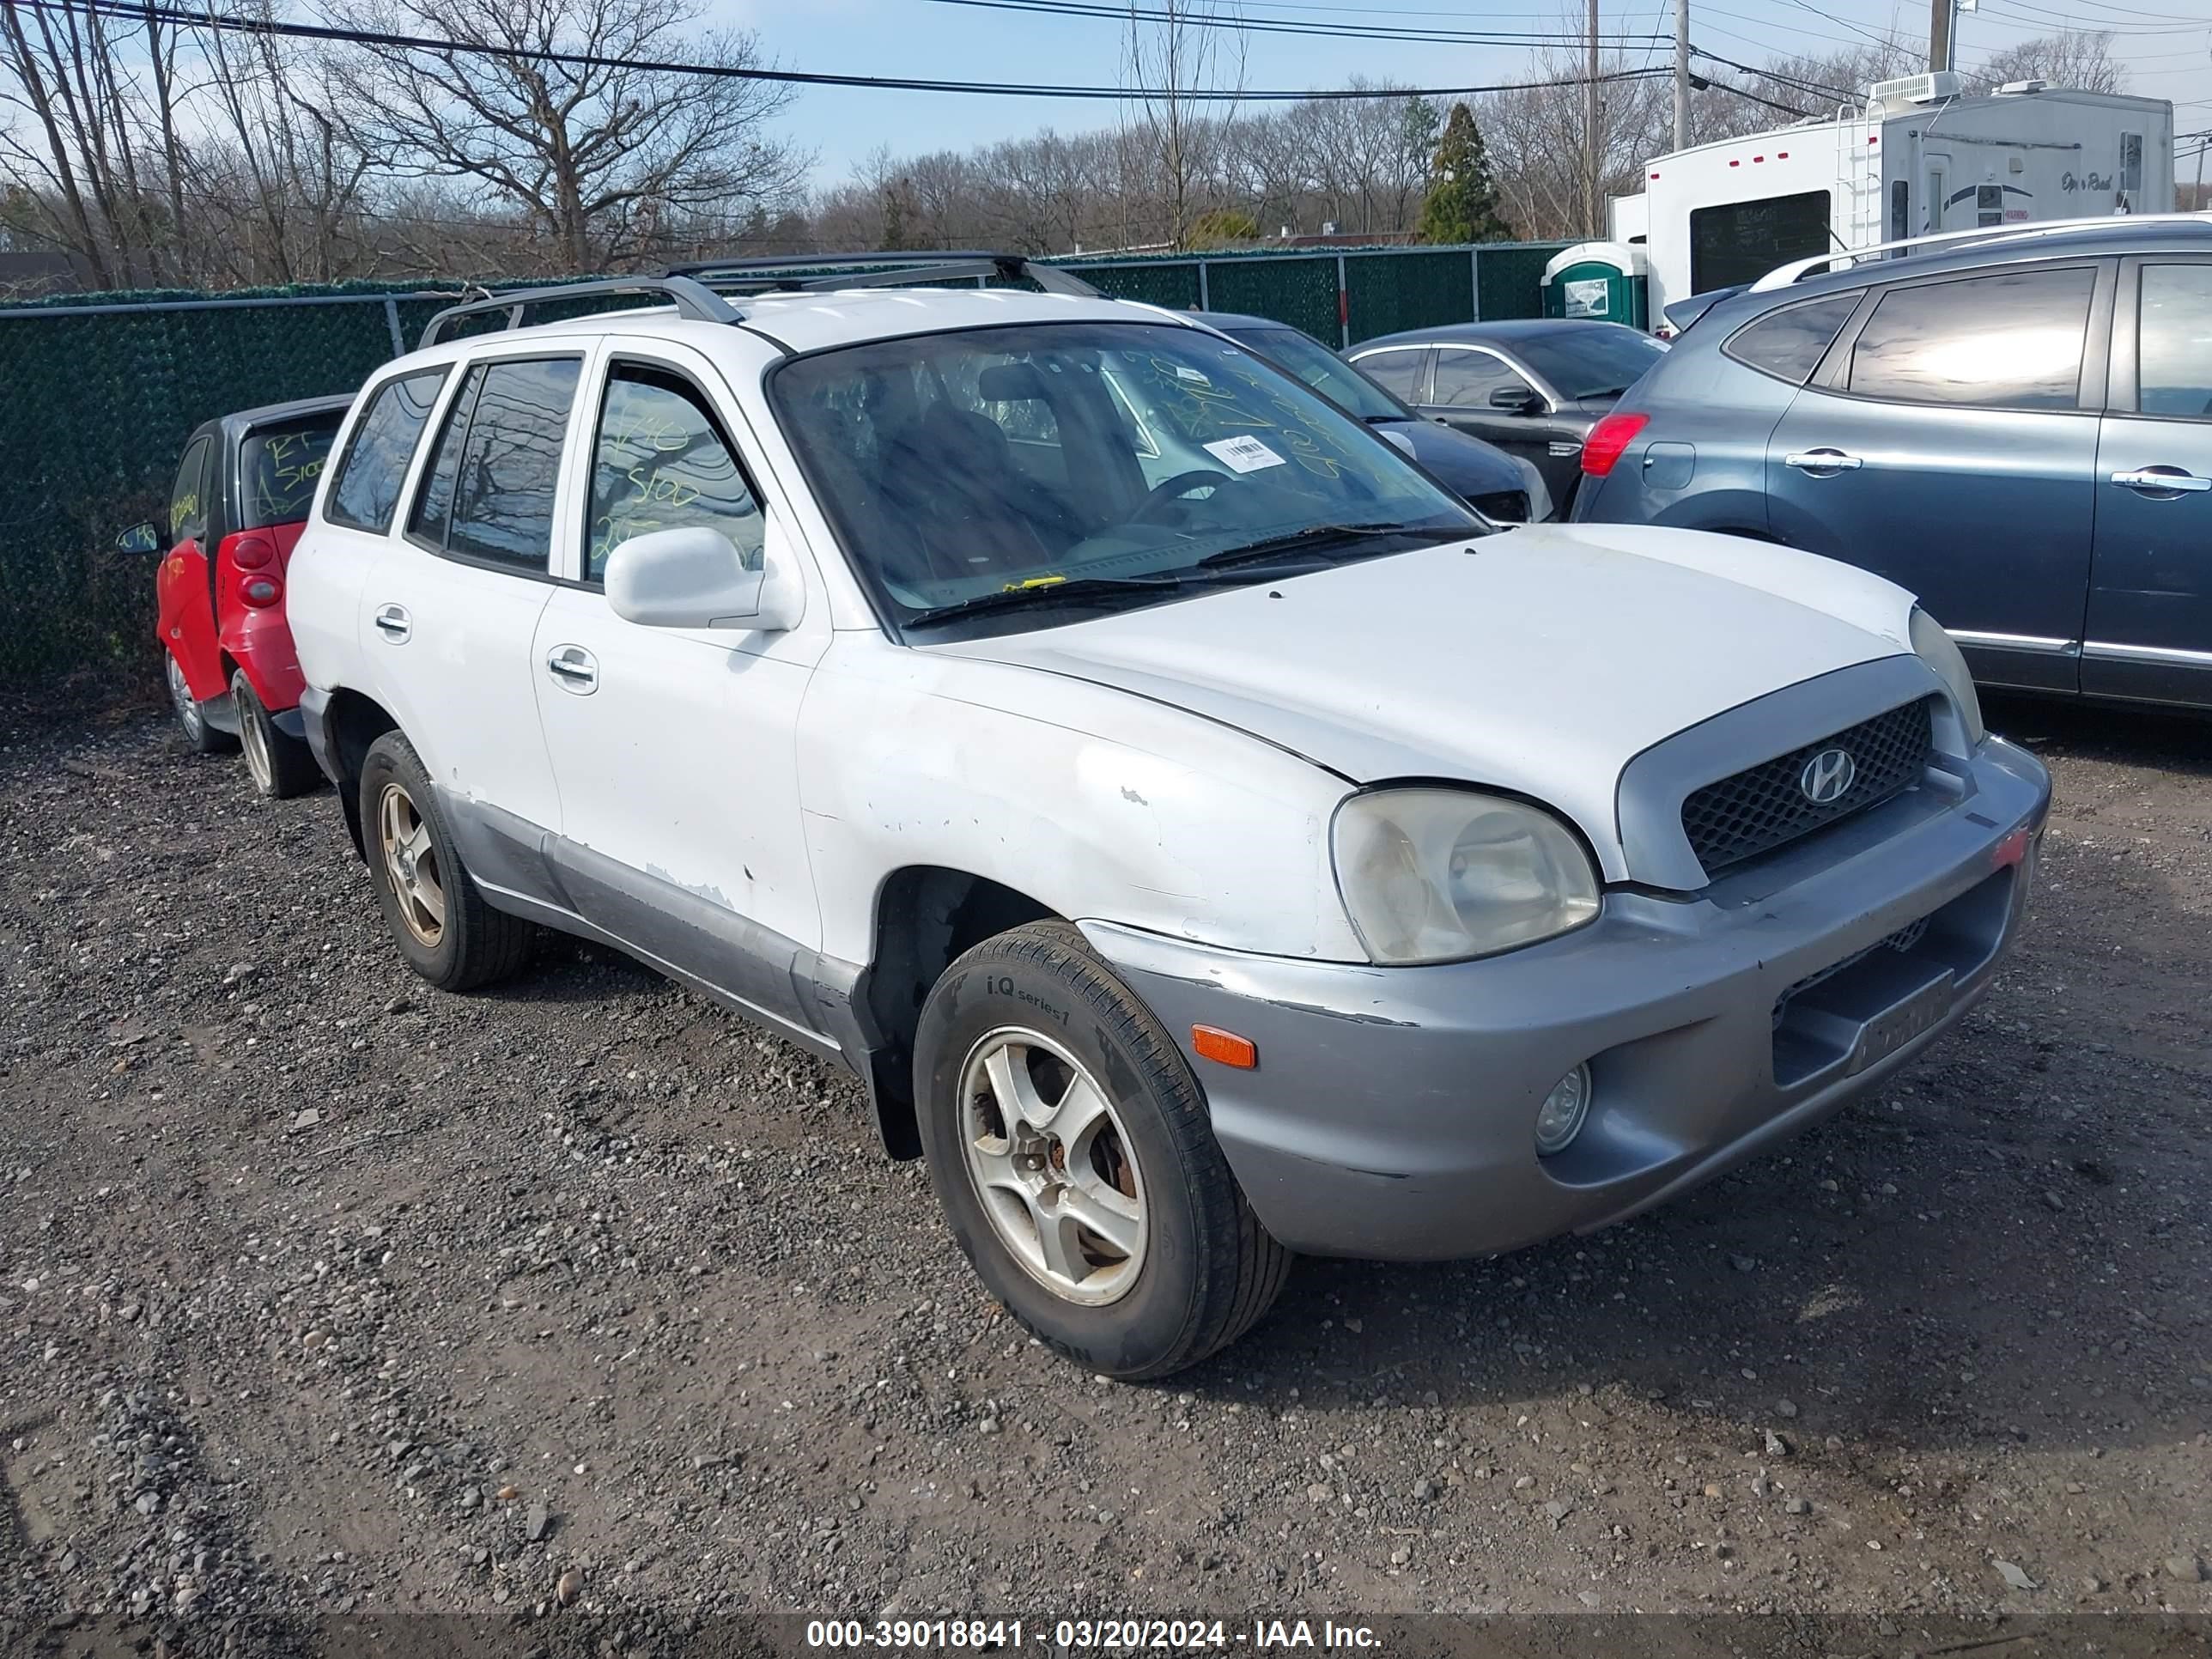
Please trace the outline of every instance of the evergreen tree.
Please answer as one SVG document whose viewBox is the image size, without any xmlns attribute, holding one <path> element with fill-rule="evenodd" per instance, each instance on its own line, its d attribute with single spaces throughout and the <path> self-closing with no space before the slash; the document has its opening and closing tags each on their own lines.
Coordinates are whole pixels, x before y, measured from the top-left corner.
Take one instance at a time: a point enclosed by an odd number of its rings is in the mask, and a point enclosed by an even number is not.
<svg viewBox="0 0 2212 1659">
<path fill-rule="evenodd" d="M 1431 183 L 1418 228 L 1421 241 L 1439 244 L 1510 240 L 1514 230 L 1504 217 L 1482 136 L 1468 104 L 1454 104 L 1436 149 Z"/>
</svg>

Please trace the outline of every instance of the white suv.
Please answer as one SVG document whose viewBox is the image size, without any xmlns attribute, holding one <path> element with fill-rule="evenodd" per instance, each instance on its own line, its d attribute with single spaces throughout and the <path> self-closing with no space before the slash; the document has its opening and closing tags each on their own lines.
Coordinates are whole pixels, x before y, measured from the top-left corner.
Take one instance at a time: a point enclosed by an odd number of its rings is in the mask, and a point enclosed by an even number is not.
<svg viewBox="0 0 2212 1659">
<path fill-rule="evenodd" d="M 1738 539 L 1651 528 L 1492 526 L 1305 385 L 1188 317 L 1063 291 L 846 285 L 743 296 L 680 276 L 643 282 L 669 305 L 521 327 L 523 309 L 574 288 L 459 308 L 510 325 L 395 361 L 356 399 L 289 577 L 312 744 L 337 787 L 401 953 L 433 983 L 458 991 L 515 970 L 542 927 L 612 943 L 865 1079 L 887 1150 L 926 1156 L 951 1230 L 990 1290 L 1041 1336 L 1098 1372 L 1158 1376 L 1229 1343 L 1269 1305 L 1293 1251 L 1416 1259 L 1486 1254 L 1633 1214 L 1819 1119 L 1917 1052 L 1987 986 L 2022 908 L 2049 792 L 2039 763 L 1985 732 L 1958 651 L 1895 586 L 1839 564 Z M 1006 258 L 927 275 L 1026 274 Z"/>
</svg>

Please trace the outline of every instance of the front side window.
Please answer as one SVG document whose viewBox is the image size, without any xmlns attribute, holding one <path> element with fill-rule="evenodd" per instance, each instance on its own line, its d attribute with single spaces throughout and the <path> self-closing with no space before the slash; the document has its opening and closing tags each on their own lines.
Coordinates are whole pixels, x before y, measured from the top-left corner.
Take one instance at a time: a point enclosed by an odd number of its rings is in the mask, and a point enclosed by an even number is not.
<svg viewBox="0 0 2212 1659">
<path fill-rule="evenodd" d="M 1435 366 L 1431 404 L 1437 405 L 1468 408 L 1489 408 L 1492 392 L 1502 386 L 1533 392 L 1526 378 L 1491 353 L 1463 349 L 1439 348 Z"/>
<path fill-rule="evenodd" d="M 617 364 L 609 377 L 596 437 L 586 549 L 586 578 L 600 582 L 611 550 L 632 537 L 667 529 L 707 527 L 720 532 L 736 547 L 745 568 L 761 568 L 763 532 L 760 508 L 733 453 L 698 391 L 679 375 L 640 365 Z"/>
<path fill-rule="evenodd" d="M 204 435 L 188 445 L 173 487 L 169 512 L 170 540 L 175 544 L 198 538 L 205 533 L 207 516 L 206 473 L 213 441 Z"/>
<path fill-rule="evenodd" d="M 566 429 L 581 363 L 577 358 L 492 362 L 472 367 L 450 411 L 410 520 L 410 532 L 422 543 L 451 555 L 538 574 L 547 569 L 557 485 Z"/>
<path fill-rule="evenodd" d="M 1818 191 L 1695 209 L 1689 215 L 1692 293 L 1751 283 L 1781 264 L 1829 252 L 1832 247 L 1830 191 Z"/>
<path fill-rule="evenodd" d="M 874 342 L 799 356 L 777 368 L 769 384 L 775 410 L 850 562 L 901 629 L 1050 626 L 1113 605 L 1157 603 L 1210 586 L 1297 575 L 1326 565 L 1483 533 L 1486 526 L 1359 422 L 1298 381 L 1217 335 L 1170 325 L 1071 323 L 981 329 Z M 1023 452 L 1048 428 L 1055 459 L 1047 467 Z M 1018 423 L 1000 417 L 1000 409 L 1023 410 Z"/>
<path fill-rule="evenodd" d="M 252 430 L 241 442 L 240 465 L 241 495 L 240 528 L 253 529 L 299 522 L 307 516 L 342 416 L 338 410 Z"/>
<path fill-rule="evenodd" d="M 2212 418 L 2212 264 L 2173 264 L 2143 266 L 2140 276 L 2137 358 L 2139 381 L 2138 410 L 2146 416 L 2192 419 Z"/>
<path fill-rule="evenodd" d="M 2075 409 L 2095 271 L 2087 269 L 2008 271 L 1892 290 L 1881 299 L 1852 345 L 1849 390 L 1862 395 L 1900 401 L 2023 409 Z"/>
<path fill-rule="evenodd" d="M 441 367 L 401 377 L 380 387 L 356 426 L 325 501 L 325 516 L 331 522 L 380 534 L 389 530 L 409 465 L 447 371 Z"/>
<path fill-rule="evenodd" d="M 1389 348 L 1360 356 L 1353 361 L 1357 369 L 1407 404 L 1425 402 L 1423 381 L 1427 348 Z"/>
<path fill-rule="evenodd" d="M 1729 356 L 1794 386 L 1804 385 L 1860 302 L 1861 294 L 1853 292 L 1788 307 L 1751 322 L 1730 337 L 1723 349 Z"/>
</svg>

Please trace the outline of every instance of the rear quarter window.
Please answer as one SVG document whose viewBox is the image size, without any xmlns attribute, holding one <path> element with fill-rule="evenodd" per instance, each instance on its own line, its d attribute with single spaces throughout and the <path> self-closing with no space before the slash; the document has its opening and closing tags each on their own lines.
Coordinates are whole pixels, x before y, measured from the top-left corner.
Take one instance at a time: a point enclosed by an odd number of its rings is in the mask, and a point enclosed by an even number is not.
<svg viewBox="0 0 2212 1659">
<path fill-rule="evenodd" d="M 1740 362 L 1796 386 L 1805 384 L 1860 303 L 1861 294 L 1856 291 L 1784 307 L 1756 319 L 1736 331 L 1722 347 L 1724 353 Z"/>
<path fill-rule="evenodd" d="M 396 379 L 378 388 L 356 428 L 325 502 L 323 516 L 331 523 L 381 534 L 389 529 L 407 471 L 447 373 L 443 366 Z"/>
</svg>

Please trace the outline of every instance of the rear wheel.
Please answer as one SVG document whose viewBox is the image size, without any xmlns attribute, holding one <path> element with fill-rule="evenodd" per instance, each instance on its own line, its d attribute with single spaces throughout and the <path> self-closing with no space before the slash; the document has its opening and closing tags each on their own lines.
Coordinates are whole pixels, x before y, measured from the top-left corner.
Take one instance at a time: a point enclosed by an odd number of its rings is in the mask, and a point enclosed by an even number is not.
<svg viewBox="0 0 2212 1659">
<path fill-rule="evenodd" d="M 1195 1079 L 1164 1027 L 1065 923 L 1021 927 L 975 946 L 947 970 L 926 1002 L 916 1041 L 915 1079 L 932 1178 L 956 1238 L 988 1287 L 1031 1332 L 1091 1370 L 1131 1381 L 1162 1376 L 1198 1362 L 1237 1339 L 1268 1309 L 1284 1283 L 1291 1258 L 1254 1218 L 1213 1136 Z"/>
<path fill-rule="evenodd" d="M 425 770 L 409 741 L 395 731 L 377 738 L 364 757 L 360 776 L 360 810 L 371 878 L 396 946 L 415 971 L 443 990 L 462 991 L 507 977 L 526 964 L 538 935 L 536 926 L 489 906 L 469 876 Z"/>
<path fill-rule="evenodd" d="M 306 744 L 278 728 L 255 692 L 242 668 L 234 673 L 231 693 L 240 726 L 240 742 L 257 792 L 268 799 L 287 799 L 307 793 L 320 781 L 320 774 Z"/>
<path fill-rule="evenodd" d="M 170 700 L 188 745 L 198 754 L 226 753 L 234 746 L 235 738 L 209 724 L 186 681 L 182 668 L 173 653 L 164 650 L 166 683 Z"/>
</svg>

